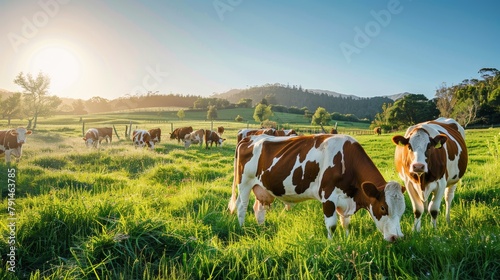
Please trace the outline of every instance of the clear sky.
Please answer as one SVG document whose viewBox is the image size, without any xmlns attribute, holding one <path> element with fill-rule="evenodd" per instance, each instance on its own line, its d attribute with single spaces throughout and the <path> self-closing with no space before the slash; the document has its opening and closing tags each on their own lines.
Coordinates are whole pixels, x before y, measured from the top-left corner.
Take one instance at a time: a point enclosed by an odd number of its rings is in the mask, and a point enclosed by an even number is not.
<svg viewBox="0 0 500 280">
<path fill-rule="evenodd" d="M 12 91 L 21 90 L 12 82 L 19 72 L 37 74 L 40 70 L 49 75 L 52 81 L 50 93 L 58 96 L 87 99 L 96 95 L 110 99 L 123 96 L 154 92 L 208 96 L 235 88 L 243 88 L 271 83 L 299 85 L 306 89 L 322 89 L 365 97 L 388 95 L 403 92 L 421 93 L 433 99 L 436 89 L 443 83 L 450 85 L 459 83 L 464 79 L 479 78 L 477 71 L 484 67 L 500 68 L 500 1 L 368 0 L 338 0 L 322 1 L 300 0 L 183 0 L 145 1 L 52 0 L 20 1 L 0 0 L 0 62 L 0 88 Z"/>
</svg>

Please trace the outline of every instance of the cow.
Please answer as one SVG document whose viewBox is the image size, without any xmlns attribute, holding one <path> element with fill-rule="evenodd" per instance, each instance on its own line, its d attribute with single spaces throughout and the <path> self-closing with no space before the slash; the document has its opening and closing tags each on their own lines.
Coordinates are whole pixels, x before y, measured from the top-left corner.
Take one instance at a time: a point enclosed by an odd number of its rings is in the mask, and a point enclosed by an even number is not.
<svg viewBox="0 0 500 280">
<path fill-rule="evenodd" d="M 133 140 L 134 146 L 135 148 L 139 147 L 141 148 L 146 146 L 150 148 L 150 150 L 154 150 L 154 146 L 155 142 L 153 141 L 149 132 L 150 131 L 144 130 L 134 130 L 133 133 Z"/>
<path fill-rule="evenodd" d="M 397 135 L 392 138 L 393 143 L 396 144 L 395 155 L 395 165 L 400 178 L 404 181 L 412 203 L 415 221 L 412 230 L 419 232 L 421 227 L 421 216 L 427 208 L 427 201 L 431 192 L 433 196 L 427 209 L 431 216 L 432 226 L 436 228 L 436 222 L 441 202 L 444 195 L 446 207 L 446 220 L 450 224 L 450 210 L 457 183 L 466 171 L 468 160 L 467 148 L 465 142 L 465 130 L 453 119 L 439 118 L 433 121 L 423 122 L 408 128 L 404 136 Z"/>
<path fill-rule="evenodd" d="M 374 129 L 374 134 L 379 135 L 381 135 L 382 131 L 381 127 L 377 127 L 375 128 Z"/>
<path fill-rule="evenodd" d="M 202 147 L 205 134 L 205 130 L 204 129 L 201 129 L 197 130 L 188 134 L 186 134 L 184 140 L 185 148 L 190 148 L 188 147 L 192 144 L 199 144 L 201 148 Z"/>
<path fill-rule="evenodd" d="M 11 161 L 11 155 L 15 157 L 18 163 L 22 155 L 22 147 L 26 142 L 27 135 L 31 135 L 32 131 L 27 129 L 23 127 L 18 127 L 18 128 L 0 131 L 0 157 L 5 157 L 6 162 L 8 165 Z"/>
<path fill-rule="evenodd" d="M 84 140 L 87 147 L 94 147 L 96 148 L 101 144 L 102 140 L 106 140 L 106 143 L 111 143 L 112 141 L 112 134 L 113 130 L 112 127 L 104 127 L 102 128 L 91 128 L 87 130 L 83 139 Z"/>
<path fill-rule="evenodd" d="M 190 126 L 189 127 L 185 127 L 177 128 L 171 133 L 170 134 L 170 139 L 177 139 L 177 140 L 179 144 L 182 139 L 184 142 L 184 138 L 186 134 L 193 132 L 193 128 Z"/>
<path fill-rule="evenodd" d="M 238 131 L 237 136 L 237 141 L 239 142 L 244 138 L 253 135 L 261 135 L 263 134 L 273 136 L 286 136 L 285 132 L 271 128 L 263 128 L 259 129 L 242 129 Z"/>
<path fill-rule="evenodd" d="M 272 137 L 265 135 L 247 137 L 238 143 L 235 154 L 232 194 L 228 207 L 232 214 L 236 208 L 240 226 L 243 226 L 251 190 L 257 198 L 253 208 L 258 224 L 264 223 L 266 210 L 276 197 L 288 205 L 315 198 L 322 203 L 328 238 L 332 239 L 332 232 L 337 227 L 338 215 L 347 235 L 351 215 L 363 208 L 369 212 L 377 227 L 383 234 L 385 240 L 392 242 L 403 236 L 400 225 L 400 220 L 405 209 L 404 192 L 405 188 L 395 181 L 387 182 L 359 143 L 352 136 L 344 135 L 318 134 L 289 137 Z"/>
<path fill-rule="evenodd" d="M 331 134 L 338 134 L 338 132 L 336 128 L 331 128 L 330 133 Z"/>
<path fill-rule="evenodd" d="M 224 127 L 223 126 L 219 126 L 217 129 L 217 131 L 220 136 L 222 136 L 222 135 L 224 132 Z"/>
<path fill-rule="evenodd" d="M 151 137 L 151 139 L 154 143 L 161 142 L 161 129 L 159 128 L 155 128 L 148 130 L 148 131 Z"/>
<path fill-rule="evenodd" d="M 298 135 L 296 131 L 293 129 L 289 129 L 287 130 L 283 130 L 283 131 L 285 134 L 285 136 L 296 136 Z"/>
<path fill-rule="evenodd" d="M 209 149 L 208 144 L 209 146 L 209 143 L 211 148 L 214 142 L 217 148 L 218 144 L 220 146 L 222 146 L 223 141 L 227 140 L 219 136 L 219 134 L 214 131 L 210 130 L 205 130 L 205 139 L 206 149 Z"/>
</svg>

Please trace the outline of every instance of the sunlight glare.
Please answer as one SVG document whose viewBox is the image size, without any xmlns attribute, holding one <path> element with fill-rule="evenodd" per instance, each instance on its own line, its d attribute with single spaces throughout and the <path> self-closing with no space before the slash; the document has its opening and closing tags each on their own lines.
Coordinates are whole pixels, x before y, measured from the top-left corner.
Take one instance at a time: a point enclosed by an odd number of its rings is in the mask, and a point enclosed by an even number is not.
<svg viewBox="0 0 500 280">
<path fill-rule="evenodd" d="M 40 72 L 42 72 L 50 77 L 51 82 L 49 91 L 54 94 L 67 94 L 67 90 L 74 84 L 77 82 L 80 77 L 80 64 L 76 56 L 70 51 L 65 48 L 57 46 L 58 47 L 51 46 L 42 49 L 35 54 L 31 62 L 31 71 L 35 76 Z"/>
</svg>

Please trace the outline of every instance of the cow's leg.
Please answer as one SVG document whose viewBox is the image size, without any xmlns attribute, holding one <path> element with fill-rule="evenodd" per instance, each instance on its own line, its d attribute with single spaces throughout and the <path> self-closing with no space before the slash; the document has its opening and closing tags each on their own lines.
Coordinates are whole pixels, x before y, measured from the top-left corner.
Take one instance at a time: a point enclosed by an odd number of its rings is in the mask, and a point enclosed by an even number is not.
<svg viewBox="0 0 500 280">
<path fill-rule="evenodd" d="M 328 238 L 332 240 L 333 233 L 335 230 L 337 226 L 338 218 L 337 213 L 335 209 L 336 208 L 335 204 L 331 201 L 330 200 L 326 200 L 323 204 L 323 208 L 325 224 L 327 230 Z"/>
<path fill-rule="evenodd" d="M 258 200 L 255 200 L 255 202 L 253 206 L 254 213 L 258 224 L 261 225 L 265 222 L 265 217 L 267 208 L 269 208 L 269 205 L 265 205 Z"/>
<path fill-rule="evenodd" d="M 446 187 L 446 183 L 444 179 L 439 181 L 435 191 L 432 199 L 429 204 L 428 210 L 431 215 L 431 221 L 434 228 L 438 227 L 437 226 L 437 218 L 439 213 L 439 209 L 445 192 Z"/>
<path fill-rule="evenodd" d="M 406 180 L 406 183 L 407 189 L 409 193 L 414 215 L 414 220 L 413 231 L 415 231 L 419 232 L 421 227 L 421 217 L 424 212 L 424 204 L 420 197 L 416 188 L 419 188 L 419 186 L 415 185 L 408 180 Z"/>
<path fill-rule="evenodd" d="M 450 222 L 450 215 L 451 205 L 453 200 L 456 187 L 456 185 L 452 185 L 452 186 L 447 187 L 445 191 L 445 195 L 446 213 L 446 218 L 448 225 Z"/>
<path fill-rule="evenodd" d="M 5 157 L 6 163 L 10 163 L 11 159 L 11 150 L 6 150 L 5 153 Z"/>
<path fill-rule="evenodd" d="M 247 186 L 248 185 L 242 183 L 238 185 L 238 196 L 236 201 L 237 213 L 240 226 L 244 224 L 246 213 L 248 206 L 249 202 L 249 198 L 251 190 L 251 188 Z"/>
</svg>

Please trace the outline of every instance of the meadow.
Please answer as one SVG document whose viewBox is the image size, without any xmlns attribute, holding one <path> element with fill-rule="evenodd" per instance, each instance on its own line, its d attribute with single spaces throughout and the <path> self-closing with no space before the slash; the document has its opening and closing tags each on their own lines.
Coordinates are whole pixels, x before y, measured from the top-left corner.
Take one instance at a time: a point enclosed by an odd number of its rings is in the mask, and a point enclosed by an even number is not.
<svg viewBox="0 0 500 280">
<path fill-rule="evenodd" d="M 162 142 L 152 151 L 134 148 L 130 140 L 124 138 L 122 125 L 117 127 L 120 137 L 96 150 L 85 147 L 78 118 L 56 117 L 43 120 L 25 144 L 21 161 L 10 166 L 0 161 L 0 183 L 2 195 L 2 209 L 8 209 L 8 176 L 15 169 L 15 272 L 8 271 L 10 229 L 7 210 L 1 210 L 0 279 L 498 279 L 500 275 L 500 188 L 499 129 L 466 130 L 470 158 L 468 169 L 456 192 L 449 225 L 445 222 L 443 202 L 436 230 L 431 227 L 429 215 L 425 214 L 420 233 L 412 233 L 413 216 L 410 202 L 406 193 L 406 211 L 401 222 L 404 238 L 394 243 L 385 242 L 366 210 L 360 210 L 351 218 L 350 233 L 346 238 L 343 227 L 338 227 L 332 240 L 327 240 L 321 205 L 316 200 L 299 203 L 290 211 L 285 211 L 282 202 L 276 201 L 267 215 L 264 226 L 257 225 L 250 204 L 244 227 L 239 227 L 236 215 L 231 215 L 227 210 L 233 176 L 233 162 L 237 130 L 248 124 L 224 122 L 226 141 L 222 148 L 207 149 L 194 145 L 186 150 L 183 145 L 169 139 L 170 124 L 149 123 L 145 121 L 135 123 L 142 128 L 162 127 L 163 133 Z M 392 134 L 354 136 L 362 145 L 386 179 L 400 181 L 394 169 Z M 210 122 L 187 120 L 174 126 L 189 124 L 196 128 L 210 128 Z M 101 116 L 96 122 L 109 123 L 109 116 Z"/>
</svg>

